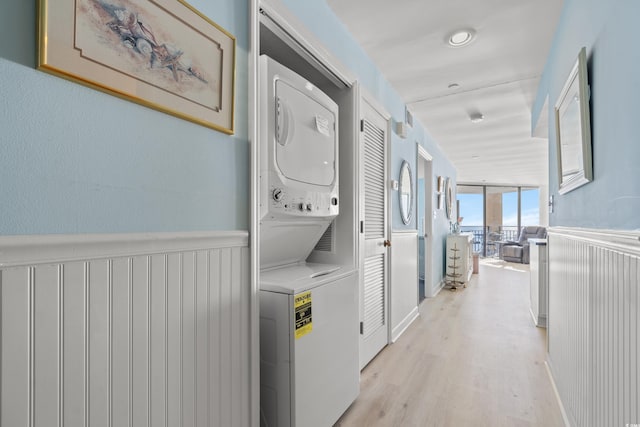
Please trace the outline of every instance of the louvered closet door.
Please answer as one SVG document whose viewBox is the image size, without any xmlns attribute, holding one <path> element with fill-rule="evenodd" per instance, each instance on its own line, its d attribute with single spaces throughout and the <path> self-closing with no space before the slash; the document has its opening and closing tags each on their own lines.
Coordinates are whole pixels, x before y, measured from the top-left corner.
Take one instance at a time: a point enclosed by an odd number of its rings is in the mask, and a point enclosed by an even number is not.
<svg viewBox="0 0 640 427">
<path fill-rule="evenodd" d="M 360 367 L 363 368 L 388 342 L 388 259 L 386 241 L 388 241 L 386 172 L 387 120 L 367 103 L 363 102 L 363 120 L 361 126 L 361 156 L 364 169 L 361 179 L 361 194 L 364 194 L 364 202 L 361 211 L 361 244 L 362 252 L 361 269 L 362 273 L 360 297 L 361 305 L 361 322 Z"/>
</svg>

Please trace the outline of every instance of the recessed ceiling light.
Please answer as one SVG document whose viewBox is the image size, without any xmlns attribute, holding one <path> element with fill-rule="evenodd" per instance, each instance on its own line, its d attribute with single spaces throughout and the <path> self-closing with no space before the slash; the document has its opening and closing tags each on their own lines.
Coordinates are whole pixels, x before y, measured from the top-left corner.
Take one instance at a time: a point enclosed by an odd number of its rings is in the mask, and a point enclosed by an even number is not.
<svg viewBox="0 0 640 427">
<path fill-rule="evenodd" d="M 455 47 L 461 47 L 466 45 L 470 43 L 475 37 L 475 30 L 471 29 L 464 29 L 462 30 L 457 30 L 450 34 L 447 38 L 447 42 L 450 46 Z"/>
<path fill-rule="evenodd" d="M 484 115 L 478 112 L 479 113 L 473 113 L 469 115 L 470 121 L 473 123 L 479 123 L 483 121 L 484 119 Z"/>
</svg>

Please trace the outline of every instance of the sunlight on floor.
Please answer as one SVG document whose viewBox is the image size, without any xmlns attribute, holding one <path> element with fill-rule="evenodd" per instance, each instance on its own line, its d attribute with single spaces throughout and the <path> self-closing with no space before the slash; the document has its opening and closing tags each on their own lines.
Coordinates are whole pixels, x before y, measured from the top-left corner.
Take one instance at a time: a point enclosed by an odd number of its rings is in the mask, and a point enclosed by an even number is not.
<svg viewBox="0 0 640 427">
<path fill-rule="evenodd" d="M 524 273 L 529 273 L 529 264 L 521 264 L 508 262 L 495 258 L 483 258 L 479 260 L 481 264 L 487 267 L 496 268 L 517 272 Z"/>
</svg>

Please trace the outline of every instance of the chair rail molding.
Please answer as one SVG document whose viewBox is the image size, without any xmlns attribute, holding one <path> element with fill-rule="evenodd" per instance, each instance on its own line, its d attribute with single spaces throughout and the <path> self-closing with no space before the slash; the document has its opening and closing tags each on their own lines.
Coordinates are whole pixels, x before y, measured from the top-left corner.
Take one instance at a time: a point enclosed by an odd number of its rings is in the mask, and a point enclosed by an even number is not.
<svg viewBox="0 0 640 427">
<path fill-rule="evenodd" d="M 191 250 L 247 246 L 249 237 L 247 231 L 215 231 L 211 232 L 105 234 L 41 235 L 7 236 L 0 236 L 0 268 L 13 267 L 31 264 L 58 263 L 70 260 L 108 258 L 114 256 L 132 256 L 157 253 L 179 252 L 186 249 Z"/>
<path fill-rule="evenodd" d="M 640 256 L 640 231 L 636 230 L 625 231 L 620 230 L 594 229 L 563 227 L 550 227 L 547 234 L 552 234 L 559 236 L 567 237 L 575 240 L 598 245 L 613 250 L 618 250 Z"/>
</svg>

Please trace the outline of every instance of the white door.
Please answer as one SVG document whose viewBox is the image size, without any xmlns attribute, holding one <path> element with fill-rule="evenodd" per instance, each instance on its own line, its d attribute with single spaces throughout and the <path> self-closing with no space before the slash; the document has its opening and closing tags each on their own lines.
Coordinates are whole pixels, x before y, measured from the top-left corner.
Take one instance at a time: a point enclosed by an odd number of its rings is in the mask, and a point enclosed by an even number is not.
<svg viewBox="0 0 640 427">
<path fill-rule="evenodd" d="M 389 118 L 384 116 L 367 102 L 363 101 L 360 139 L 362 172 L 360 180 L 362 200 L 360 211 L 360 238 L 361 256 L 360 269 L 361 273 L 360 288 L 360 366 L 361 370 L 383 348 L 387 345 L 389 340 L 388 315 L 388 256 L 389 236 L 387 217 L 387 157 Z"/>
</svg>

